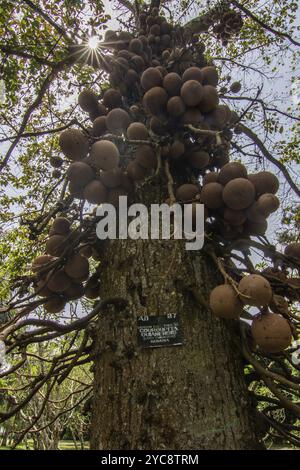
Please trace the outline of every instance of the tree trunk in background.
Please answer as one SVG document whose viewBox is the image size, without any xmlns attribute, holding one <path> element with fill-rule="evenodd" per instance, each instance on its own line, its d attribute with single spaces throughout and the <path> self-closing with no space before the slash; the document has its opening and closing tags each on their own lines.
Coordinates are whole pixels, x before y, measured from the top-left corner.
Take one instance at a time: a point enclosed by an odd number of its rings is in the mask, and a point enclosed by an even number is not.
<svg viewBox="0 0 300 470">
<path fill-rule="evenodd" d="M 203 252 L 186 252 L 183 241 L 119 240 L 109 243 L 101 260 L 101 299 L 120 296 L 129 300 L 130 306 L 124 313 L 111 309 L 100 316 L 97 328 L 95 344 L 97 355 L 95 361 L 94 399 L 91 430 L 91 449 L 254 449 L 260 447 L 254 426 L 254 409 L 250 407 L 243 375 L 243 364 L 239 346 L 238 323 L 214 319 L 205 305 L 212 287 L 221 282 L 210 258 Z M 180 316 L 184 337 L 184 346 L 142 349 L 137 346 L 137 317 L 141 315 L 160 315 L 177 312 Z"/>
</svg>

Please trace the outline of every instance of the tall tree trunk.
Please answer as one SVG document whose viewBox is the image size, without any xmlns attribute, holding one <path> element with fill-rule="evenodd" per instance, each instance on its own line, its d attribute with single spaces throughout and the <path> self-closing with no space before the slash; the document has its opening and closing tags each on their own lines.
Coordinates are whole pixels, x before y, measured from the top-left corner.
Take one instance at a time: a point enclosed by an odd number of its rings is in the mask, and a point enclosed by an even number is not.
<svg viewBox="0 0 300 470">
<path fill-rule="evenodd" d="M 101 316 L 98 323 L 96 345 L 98 354 L 95 363 L 94 407 L 92 415 L 91 449 L 253 449 L 259 447 L 252 418 L 254 411 L 249 404 L 246 387 L 243 378 L 243 364 L 240 352 L 237 323 L 214 319 L 205 304 L 211 288 L 219 282 L 215 267 L 205 253 L 187 253 L 181 241 L 128 241 L 111 241 L 103 256 L 101 279 L 101 298 L 122 296 L 130 300 L 129 308 L 124 312 L 109 310 Z M 153 315 L 175 313 L 180 315 L 184 337 L 184 346 L 147 349 L 139 349 L 137 345 L 137 317 L 144 314 Z"/>
</svg>

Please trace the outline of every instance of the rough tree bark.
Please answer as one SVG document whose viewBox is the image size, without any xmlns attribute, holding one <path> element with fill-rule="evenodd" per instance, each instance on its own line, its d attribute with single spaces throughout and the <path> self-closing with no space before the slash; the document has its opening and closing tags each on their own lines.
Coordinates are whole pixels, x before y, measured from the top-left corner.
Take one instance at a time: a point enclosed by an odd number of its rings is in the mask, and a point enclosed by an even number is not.
<svg viewBox="0 0 300 470">
<path fill-rule="evenodd" d="M 95 341 L 96 355 L 94 366 L 94 399 L 91 430 L 91 449 L 253 449 L 261 447 L 255 433 L 254 410 L 251 406 L 243 376 L 243 362 L 240 350 L 237 322 L 220 320 L 212 317 L 206 303 L 211 289 L 221 281 L 210 257 L 203 252 L 186 252 L 183 241 L 117 240 L 109 242 L 101 258 L 101 298 L 120 296 L 129 300 L 129 308 L 123 312 L 110 310 L 101 315 L 98 322 Z M 137 317 L 141 315 L 159 315 L 179 312 L 184 336 L 184 346 L 142 349 L 137 346 Z"/>
</svg>

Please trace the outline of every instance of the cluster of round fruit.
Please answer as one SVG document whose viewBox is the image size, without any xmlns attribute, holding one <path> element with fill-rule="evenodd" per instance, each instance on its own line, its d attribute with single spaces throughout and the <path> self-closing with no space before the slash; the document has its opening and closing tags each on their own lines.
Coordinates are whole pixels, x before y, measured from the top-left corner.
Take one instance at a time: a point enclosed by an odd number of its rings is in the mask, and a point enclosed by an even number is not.
<svg viewBox="0 0 300 470">
<path fill-rule="evenodd" d="M 48 313 L 58 313 L 64 308 L 67 302 L 77 300 L 83 296 L 92 299 L 98 298 L 99 292 L 99 280 L 96 273 L 89 277 L 89 263 L 88 259 L 93 253 L 91 244 L 82 244 L 69 256 L 64 256 L 60 259 L 67 247 L 72 237 L 71 223 L 66 217 L 57 217 L 52 224 L 46 244 L 46 253 L 37 257 L 32 264 L 32 271 L 36 274 L 35 283 L 35 291 L 39 296 L 47 298 L 44 307 Z"/>
<path fill-rule="evenodd" d="M 213 31 L 217 36 L 218 39 L 221 40 L 223 45 L 226 46 L 231 38 L 237 35 L 241 30 L 243 26 L 243 20 L 240 12 L 233 10 L 228 10 L 223 14 L 218 23 L 213 26 Z"/>
<path fill-rule="evenodd" d="M 132 190 L 132 182 L 119 167 L 119 161 L 120 157 L 118 147 L 112 142 L 108 140 L 102 140 L 94 141 L 90 146 L 90 137 L 80 130 L 74 129 L 69 129 L 62 132 L 60 136 L 60 147 L 66 157 L 72 161 L 67 171 L 67 177 L 69 181 L 69 191 L 75 198 L 84 199 L 93 204 L 99 204 L 107 202 L 117 206 L 119 196 L 124 195 L 128 195 Z"/>
<path fill-rule="evenodd" d="M 279 187 L 279 182 L 276 176 L 271 173 L 266 171 L 255 174 L 247 174 L 247 170 L 245 166 L 238 162 L 231 162 L 224 165 L 219 172 L 210 172 L 205 175 L 203 179 L 203 186 L 201 190 L 194 184 L 186 184 L 182 185 L 177 189 L 176 198 L 180 201 L 185 202 L 192 201 L 196 199 L 204 204 L 206 209 L 206 215 L 214 217 L 219 221 L 223 220 L 225 225 L 231 230 L 223 231 L 222 235 L 235 237 L 239 234 L 256 235 L 264 235 L 267 228 L 267 219 L 271 213 L 276 211 L 279 207 L 279 200 L 275 195 Z"/>
<path fill-rule="evenodd" d="M 228 45 L 229 40 L 236 36 L 241 30 L 244 24 L 242 16 L 240 12 L 231 8 L 230 7 L 230 2 L 226 1 L 219 2 L 208 11 L 200 16 L 197 20 L 191 23 L 191 28 L 192 32 L 197 34 L 208 31 L 211 27 L 219 40 L 221 40 L 224 46 Z"/>
<path fill-rule="evenodd" d="M 259 346 L 263 352 L 272 353 L 278 353 L 284 350 L 290 345 L 292 338 L 291 328 L 287 319 L 276 311 L 276 306 L 272 303 L 273 295 L 271 286 L 267 279 L 260 275 L 252 274 L 242 278 L 237 286 L 234 284 L 226 284 L 220 285 L 213 289 L 210 295 L 210 307 L 214 315 L 220 318 L 231 319 L 238 319 L 242 313 L 244 305 L 259 307 L 265 310 L 254 317 L 251 327 L 252 336 L 255 344 Z M 269 305 L 275 314 L 268 310 Z"/>
</svg>

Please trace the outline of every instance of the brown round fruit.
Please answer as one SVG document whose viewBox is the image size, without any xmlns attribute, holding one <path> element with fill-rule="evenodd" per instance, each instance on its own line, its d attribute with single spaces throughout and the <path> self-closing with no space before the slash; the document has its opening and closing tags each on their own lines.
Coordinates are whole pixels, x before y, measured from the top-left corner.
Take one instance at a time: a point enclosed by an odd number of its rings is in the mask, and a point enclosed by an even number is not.
<svg viewBox="0 0 300 470">
<path fill-rule="evenodd" d="M 259 209 L 258 202 L 256 201 L 247 209 L 246 213 L 247 217 L 248 218 L 250 222 L 257 223 L 263 223 L 266 221 L 266 217 L 263 215 Z"/>
<path fill-rule="evenodd" d="M 267 193 L 269 193 L 276 194 L 279 188 L 279 181 L 277 177 L 271 173 L 267 171 L 263 171 L 256 174 L 252 174 L 248 175 L 248 179 L 252 182 L 255 187 L 257 195 L 261 195 Z"/>
<path fill-rule="evenodd" d="M 137 163 L 141 166 L 146 169 L 156 169 L 157 165 L 157 158 L 156 154 L 154 150 L 151 146 L 145 145 L 138 147 L 137 151 L 136 152 L 136 163 Z"/>
<path fill-rule="evenodd" d="M 133 140 L 148 140 L 149 138 L 149 133 L 147 128 L 143 123 L 139 122 L 135 122 L 130 124 L 127 130 L 127 135 L 128 139 Z"/>
<path fill-rule="evenodd" d="M 217 129 L 224 129 L 224 128 L 229 122 L 231 117 L 231 113 L 229 108 L 225 105 L 217 105 L 216 107 L 207 117 L 208 124 Z"/>
<path fill-rule="evenodd" d="M 255 317 L 252 323 L 251 330 L 254 341 L 264 352 L 271 353 L 279 353 L 285 350 L 290 344 L 292 340 L 292 336 L 291 329 L 287 320 L 282 316 L 280 314 L 268 312 Z"/>
<path fill-rule="evenodd" d="M 35 272 L 39 272 L 44 269 L 47 265 L 53 261 L 53 257 L 49 255 L 39 255 L 32 263 L 32 271 Z"/>
<path fill-rule="evenodd" d="M 176 194 L 176 199 L 183 202 L 187 202 L 192 200 L 195 199 L 196 195 L 199 194 L 199 189 L 196 185 L 192 184 L 183 184 L 177 189 Z"/>
<path fill-rule="evenodd" d="M 143 49 L 143 44 L 139 39 L 135 38 L 131 40 L 129 44 L 129 51 L 134 52 L 132 53 L 138 54 L 138 55 L 142 53 Z"/>
<path fill-rule="evenodd" d="M 267 193 L 260 196 L 257 202 L 257 207 L 260 212 L 267 218 L 271 213 L 276 212 L 280 205 L 280 202 L 278 198 L 273 194 L 267 194 Z"/>
<path fill-rule="evenodd" d="M 199 105 L 199 108 L 202 113 L 208 113 L 214 110 L 218 106 L 219 102 L 219 97 L 216 88 L 210 85 L 207 85 L 203 86 L 203 96 L 201 101 Z"/>
<path fill-rule="evenodd" d="M 163 86 L 169 95 L 170 96 L 175 96 L 180 94 L 181 86 L 182 86 L 182 82 L 181 78 L 177 73 L 171 72 L 166 75 L 163 80 Z"/>
<path fill-rule="evenodd" d="M 272 289 L 270 284 L 267 279 L 260 275 L 252 274 L 246 276 L 242 278 L 238 286 L 240 294 L 241 301 L 246 305 L 254 306 L 259 307 L 264 307 L 268 306 L 271 301 L 272 297 Z"/>
<path fill-rule="evenodd" d="M 89 272 L 89 263 L 86 257 L 83 256 L 79 254 L 73 254 L 67 261 L 64 267 L 64 269 L 68 276 L 74 279 L 82 278 L 87 276 Z"/>
<path fill-rule="evenodd" d="M 91 181 L 94 177 L 94 172 L 92 168 L 87 164 L 83 162 L 73 162 L 69 167 L 67 171 L 67 176 L 71 183 L 77 187 L 78 188 L 82 188 Z"/>
<path fill-rule="evenodd" d="M 244 178 L 235 178 L 227 183 L 223 191 L 223 199 L 226 205 L 230 208 L 236 210 L 242 210 L 247 208 L 254 202 L 255 196 L 255 188 L 251 182 Z"/>
<path fill-rule="evenodd" d="M 248 235 L 261 236 L 265 235 L 266 232 L 268 227 L 268 224 L 266 220 L 259 222 L 252 222 L 249 220 L 247 220 L 244 226 L 244 233 Z"/>
<path fill-rule="evenodd" d="M 203 185 L 205 185 L 212 182 L 216 182 L 218 181 L 218 177 L 219 173 L 215 172 L 210 172 L 206 174 L 203 179 Z"/>
<path fill-rule="evenodd" d="M 185 151 L 185 147 L 184 143 L 178 140 L 175 140 L 171 145 L 169 150 L 169 154 L 168 154 L 171 158 L 176 160 L 177 159 L 184 155 Z"/>
<path fill-rule="evenodd" d="M 197 106 L 201 101 L 204 95 L 204 92 L 203 87 L 198 81 L 194 80 L 189 80 L 182 85 L 180 94 L 184 102 L 187 106 Z"/>
<path fill-rule="evenodd" d="M 152 88 L 146 92 L 143 98 L 143 104 L 146 109 L 152 114 L 156 116 L 157 115 L 158 115 L 164 110 L 168 100 L 168 95 L 164 88 L 160 87 L 154 87 Z"/>
<path fill-rule="evenodd" d="M 83 297 L 85 289 L 84 288 L 83 284 L 78 282 L 72 282 L 69 288 L 64 292 L 64 296 L 66 297 L 68 301 L 72 301 L 80 299 L 82 297 Z"/>
<path fill-rule="evenodd" d="M 246 214 L 242 211 L 238 211 L 227 208 L 225 208 L 223 216 L 225 221 L 231 225 L 235 226 L 239 226 L 244 224 L 246 220 Z"/>
<path fill-rule="evenodd" d="M 213 66 L 207 66 L 201 69 L 201 70 L 203 78 L 203 84 L 206 85 L 210 85 L 214 87 L 216 87 L 218 84 L 218 79 L 219 81 L 217 69 Z"/>
<path fill-rule="evenodd" d="M 98 101 L 97 96 L 93 91 L 89 90 L 83 90 L 79 95 L 78 97 L 78 101 L 79 105 L 83 111 L 87 112 L 91 112 L 98 108 Z"/>
<path fill-rule="evenodd" d="M 99 297 L 100 283 L 99 283 L 94 286 L 91 286 L 87 284 L 85 288 L 85 292 L 84 294 L 87 299 L 93 300 Z"/>
<path fill-rule="evenodd" d="M 238 297 L 233 287 L 228 284 L 224 284 L 218 286 L 211 291 L 210 298 L 210 307 L 213 313 L 216 317 L 230 319 L 238 319 L 243 310 L 243 306 Z"/>
<path fill-rule="evenodd" d="M 300 259 L 300 244 L 299 242 L 295 242 L 293 243 L 292 243 L 287 246 L 286 247 L 284 252 L 286 256 L 292 257 L 293 258 Z"/>
<path fill-rule="evenodd" d="M 173 96 L 168 100 L 167 107 L 168 114 L 172 117 L 178 117 L 182 116 L 185 112 L 186 111 L 186 107 L 181 97 L 179 96 Z"/>
<path fill-rule="evenodd" d="M 242 164 L 238 162 L 232 162 L 225 164 L 221 169 L 218 178 L 218 182 L 224 185 L 225 185 L 230 181 L 236 178 L 247 178 L 247 171 L 246 167 Z"/>
<path fill-rule="evenodd" d="M 116 90 L 112 88 L 106 91 L 103 96 L 103 102 L 104 106 L 110 109 L 116 108 L 121 106 L 122 104 L 122 97 L 119 91 Z"/>
<path fill-rule="evenodd" d="M 46 253 L 52 256 L 60 256 L 64 250 L 65 248 L 64 242 L 66 239 L 66 237 L 62 235 L 54 235 L 50 237 L 49 238 L 46 243 Z"/>
<path fill-rule="evenodd" d="M 90 155 L 92 163 L 97 169 L 106 170 L 111 170 L 117 167 L 119 162 L 119 151 L 115 144 L 111 142 L 106 140 L 102 140 L 97 142 L 93 144 Z"/>
<path fill-rule="evenodd" d="M 163 78 L 162 75 L 158 69 L 154 67 L 150 67 L 144 71 L 141 77 L 141 82 L 142 88 L 146 91 L 147 91 L 154 87 L 159 87 L 162 83 Z"/>
<path fill-rule="evenodd" d="M 87 257 L 85 258 L 90 258 L 92 256 L 93 250 L 92 246 L 88 244 L 84 244 L 86 245 L 83 245 L 79 248 L 79 252 L 81 255 Z"/>
<path fill-rule="evenodd" d="M 62 158 L 61 158 L 57 156 L 51 156 L 50 159 L 50 165 L 54 168 L 61 168 L 62 164 L 63 166 L 63 162 Z"/>
<path fill-rule="evenodd" d="M 106 187 L 111 189 L 112 188 L 118 187 L 121 183 L 122 175 L 122 171 L 119 167 L 115 169 L 106 171 L 102 171 L 100 174 L 100 180 Z"/>
<path fill-rule="evenodd" d="M 59 144 L 61 149 L 65 156 L 71 160 L 79 160 L 83 158 L 87 155 L 89 149 L 89 145 L 87 137 L 78 129 L 67 129 L 60 134 L 59 140 Z"/>
<path fill-rule="evenodd" d="M 140 166 L 136 161 L 133 161 L 129 163 L 126 170 L 127 175 L 132 179 L 137 181 L 140 180 L 144 179 L 147 175 L 148 172 L 147 171 L 144 167 Z"/>
<path fill-rule="evenodd" d="M 188 163 L 194 168 L 198 169 L 202 169 L 206 167 L 209 164 L 210 158 L 209 154 L 207 152 L 200 150 L 196 151 L 195 151 L 188 156 Z"/>
<path fill-rule="evenodd" d="M 230 91 L 233 93 L 238 93 L 240 92 L 242 87 L 241 88 L 241 83 L 239 82 L 233 82 L 230 87 Z"/>
<path fill-rule="evenodd" d="M 93 122 L 93 135 L 97 137 L 99 137 L 105 133 L 107 132 L 107 123 L 106 116 L 98 116 Z"/>
<path fill-rule="evenodd" d="M 54 294 L 53 293 L 48 287 L 47 284 L 47 280 L 45 276 L 44 276 L 36 282 L 34 289 L 35 294 L 36 294 L 41 297 L 50 297 Z"/>
<path fill-rule="evenodd" d="M 191 67 L 186 70 L 185 71 L 182 76 L 182 81 L 185 82 L 191 80 L 195 80 L 202 84 L 203 79 L 203 75 L 201 69 L 197 67 Z"/>
<path fill-rule="evenodd" d="M 53 233 L 61 235 L 68 235 L 70 231 L 71 221 L 64 217 L 57 217 L 54 221 L 52 225 L 52 227 Z"/>
<path fill-rule="evenodd" d="M 120 108 L 115 108 L 109 112 L 106 118 L 107 129 L 113 133 L 122 133 L 126 131 L 129 126 L 131 122 L 131 119 L 128 113 L 124 110 Z"/>
<path fill-rule="evenodd" d="M 201 191 L 201 202 L 204 203 L 207 208 L 212 209 L 219 209 L 223 207 L 224 206 L 224 202 L 222 196 L 223 191 L 223 187 L 220 183 L 214 182 L 212 182 L 204 185 Z"/>
<path fill-rule="evenodd" d="M 59 296 L 54 296 L 47 300 L 47 301 L 44 305 L 45 310 L 49 313 L 51 313 L 53 314 L 61 312 L 64 308 L 66 304 L 66 303 L 65 299 Z"/>
<path fill-rule="evenodd" d="M 93 204 L 100 204 L 104 203 L 107 199 L 107 190 L 101 181 L 97 180 L 93 180 L 86 186 L 85 187 L 83 193 L 84 199 Z"/>
<path fill-rule="evenodd" d="M 50 272 L 48 276 L 47 277 L 47 286 L 52 292 L 57 293 L 61 293 L 68 289 L 69 288 L 71 284 L 71 280 L 70 279 L 64 271 L 65 270 L 61 269 L 54 272 Z"/>
<path fill-rule="evenodd" d="M 186 110 L 181 119 L 182 124 L 186 124 L 186 125 L 190 124 L 193 125 L 197 125 L 201 122 L 203 121 L 203 116 L 200 110 L 197 108 L 196 108 L 191 107 Z"/>
</svg>

